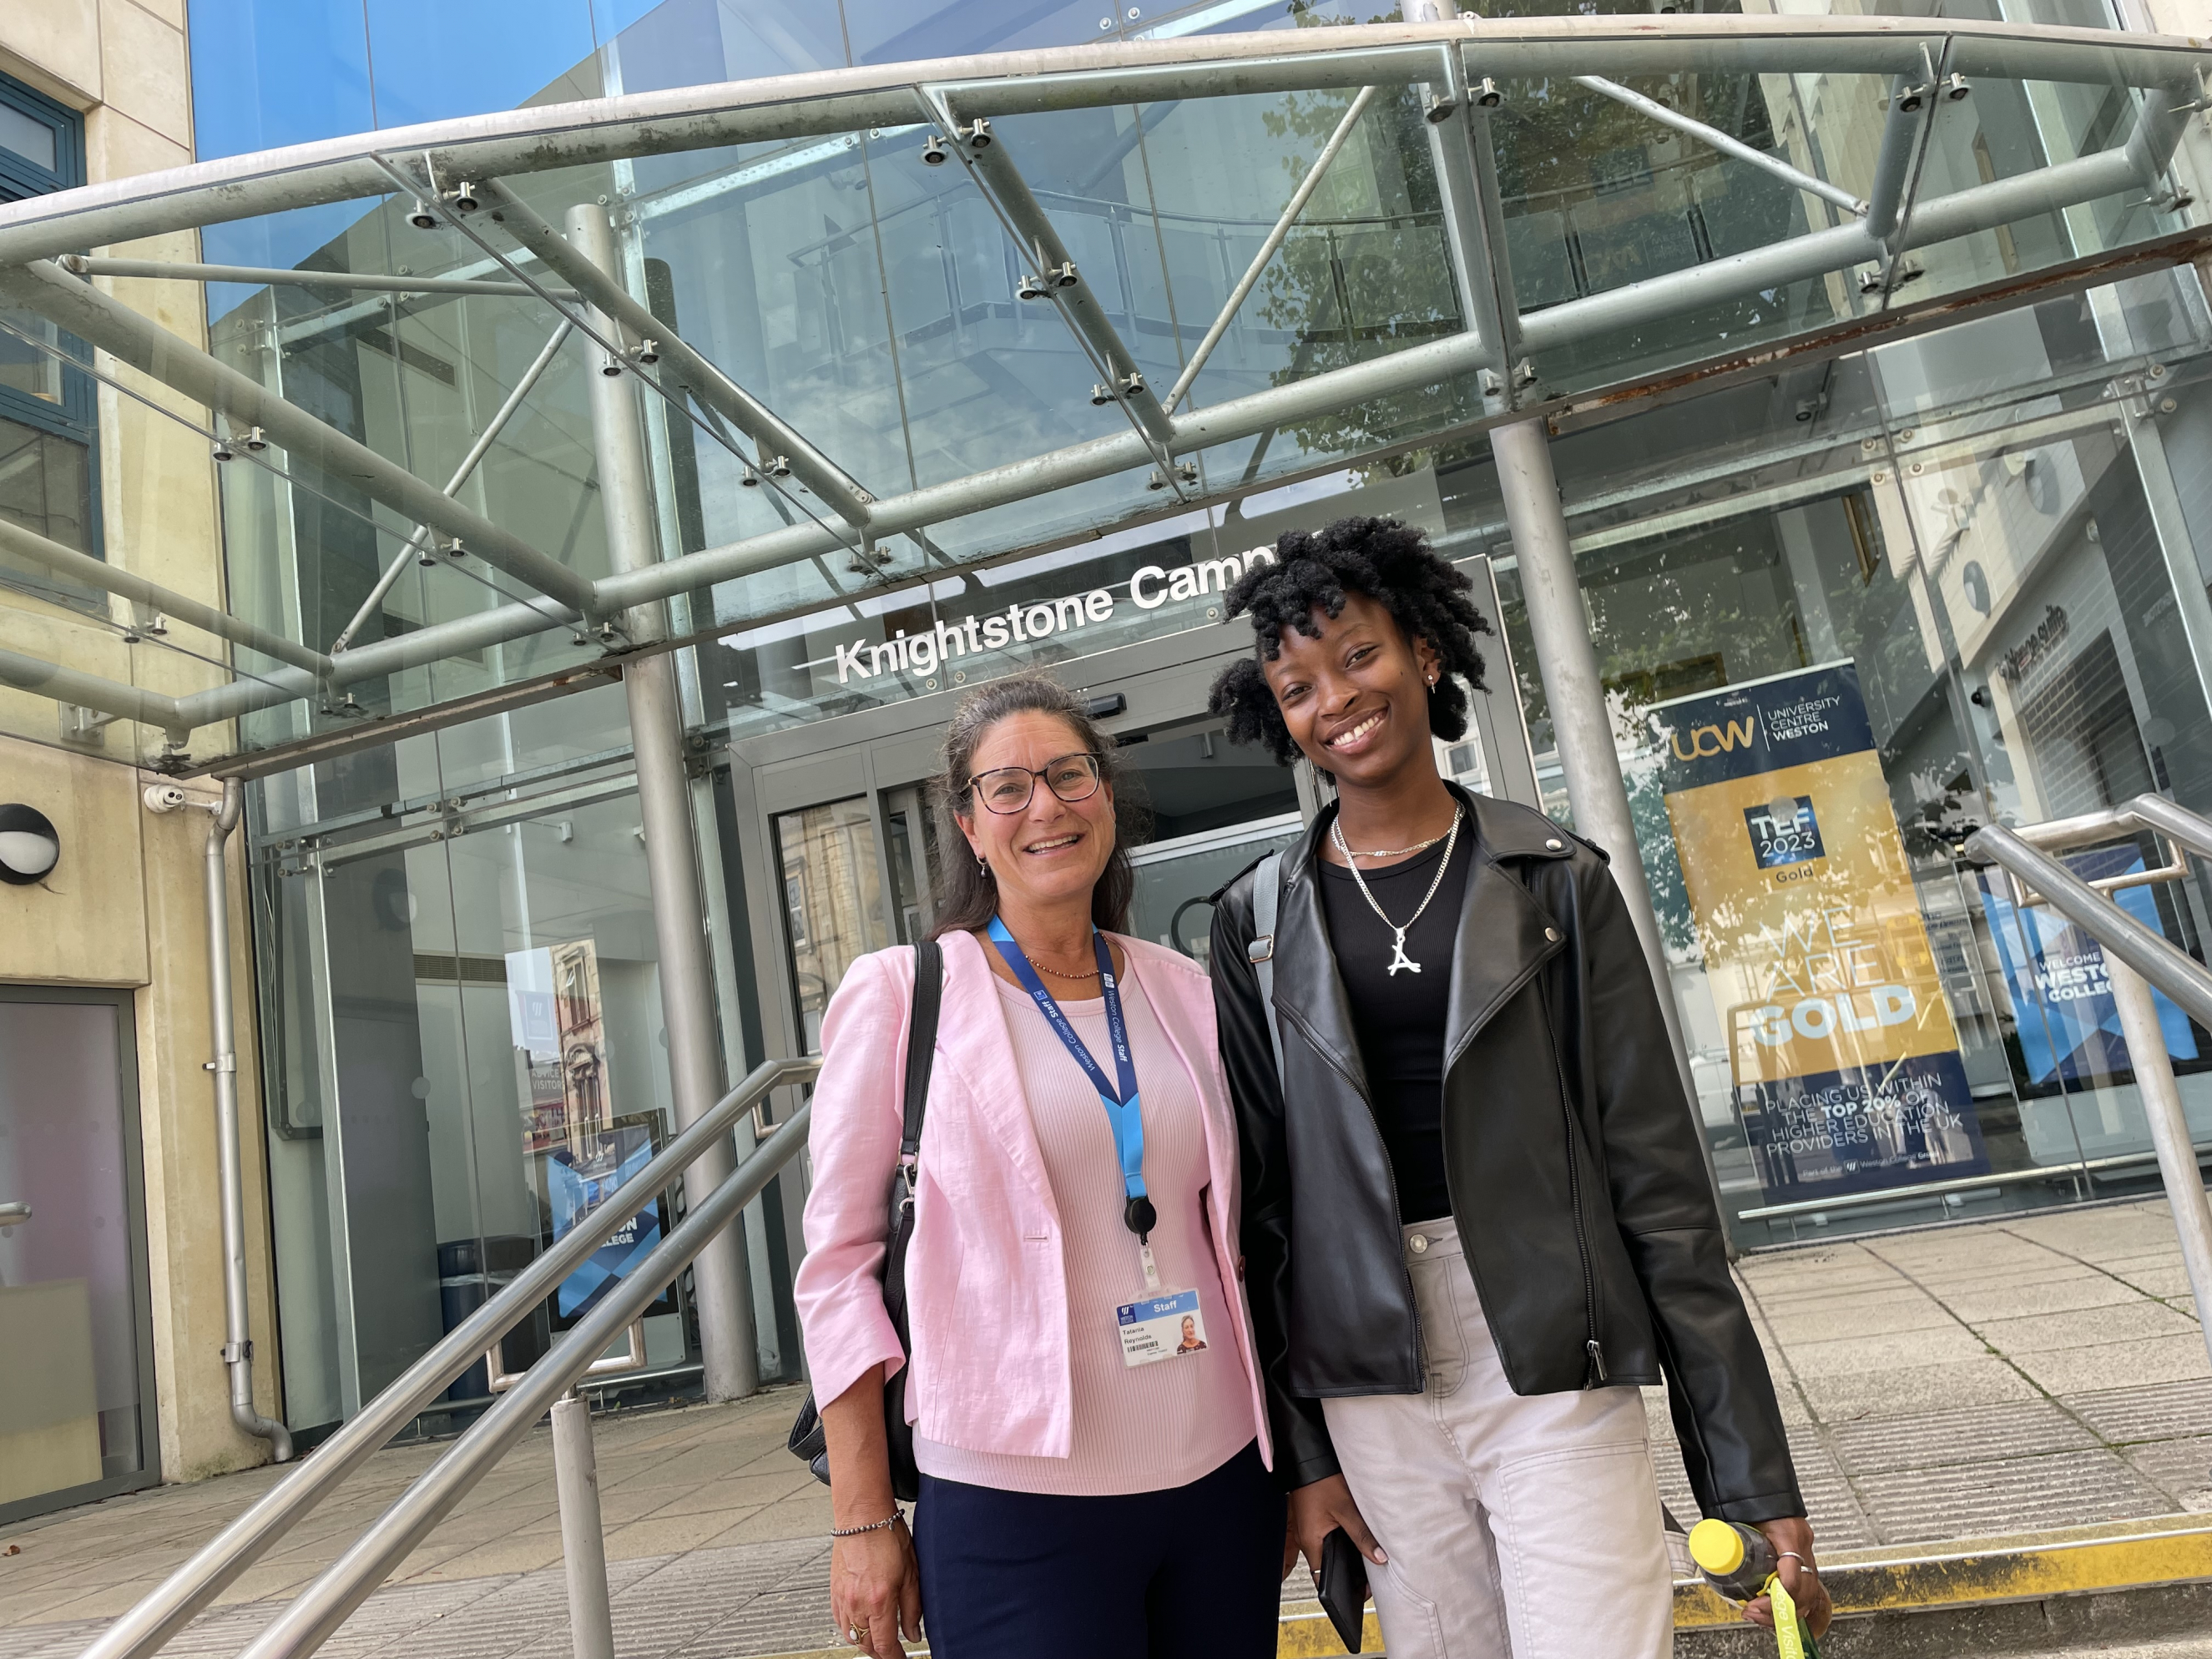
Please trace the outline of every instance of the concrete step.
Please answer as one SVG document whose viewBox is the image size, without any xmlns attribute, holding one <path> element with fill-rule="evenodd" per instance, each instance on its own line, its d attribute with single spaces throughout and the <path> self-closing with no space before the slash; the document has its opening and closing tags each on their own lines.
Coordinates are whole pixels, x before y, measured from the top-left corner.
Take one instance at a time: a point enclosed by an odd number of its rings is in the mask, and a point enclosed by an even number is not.
<svg viewBox="0 0 2212 1659">
<path fill-rule="evenodd" d="M 2186 1515 L 1930 1546 L 1924 1550 L 1840 1552 L 1822 1566 L 1838 1616 L 1820 1646 L 1824 1659 L 2030 1659 L 2030 1656 L 2098 1655 L 2108 1659 L 2212 1659 L 2212 1516 Z M 1773 1659 L 1775 1637 L 1741 1622 L 1739 1612 L 1698 1579 L 1677 1583 L 1675 1659 Z M 1346 1652 L 1316 1602 L 1285 1601 L 1280 1627 L 1278 1659 L 1317 1659 Z M 1370 1607 L 1363 1648 L 1367 1656 L 1383 1655 L 1380 1629 Z M 774 1659 L 850 1659 L 850 1648 L 774 1656 Z"/>
<path fill-rule="evenodd" d="M 1950 1541 L 1923 1550 L 1841 1553 L 1825 1558 L 1822 1574 L 1836 1607 L 1837 1618 L 1820 1649 L 1831 1659 L 1879 1655 L 1883 1659 L 1911 1659 L 2121 1652 L 2148 1646 L 2181 1659 L 2212 1658 L 2212 1519 L 2188 1515 L 1992 1539 Z M 1736 1610 L 1698 1580 L 1676 1586 L 1678 1659 L 1762 1659 L 1774 1652 L 1774 1638 L 1742 1624 Z"/>
</svg>

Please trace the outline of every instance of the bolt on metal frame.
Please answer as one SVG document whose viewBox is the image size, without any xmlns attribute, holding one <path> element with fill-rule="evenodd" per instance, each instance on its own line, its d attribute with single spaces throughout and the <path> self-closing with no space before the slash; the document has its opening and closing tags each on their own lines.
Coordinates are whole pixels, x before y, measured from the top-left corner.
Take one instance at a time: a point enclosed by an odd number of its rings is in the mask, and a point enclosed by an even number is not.
<svg viewBox="0 0 2212 1659">
<path fill-rule="evenodd" d="M 1175 484 L 1181 457 L 1365 400 L 1485 371 L 1486 412 L 1504 413 L 1528 356 L 1812 276 L 1875 266 L 1869 287 L 1893 287 L 1908 251 L 2133 187 L 2155 193 L 2197 95 L 2193 72 L 2211 59 L 2191 43 L 2084 30 L 1952 21 L 1674 16 L 1658 32 L 1605 18 L 1475 20 L 1122 42 L 949 63 L 849 70 L 501 113 L 240 157 L 0 206 L 0 294 L 362 486 L 368 494 L 545 594 L 336 653 L 331 672 L 302 664 L 155 704 L 95 687 L 104 712 L 188 730 L 362 679 L 580 621 L 594 625 L 633 605 L 1152 465 Z M 511 180 L 532 173 L 652 151 L 912 130 L 919 99 L 1037 264 L 1041 284 L 1072 262 L 1005 143 L 988 133 L 994 117 L 1147 101 L 1382 86 L 1395 81 L 1431 86 L 1432 113 L 1464 126 L 1469 142 L 1443 146 L 1446 230 L 1471 323 L 1462 333 L 1176 416 L 1192 375 L 1164 404 L 1082 282 L 1049 288 L 1087 353 L 1113 373 L 1132 429 L 878 501 L 660 323 L 617 281 L 580 270 L 573 251 L 514 194 Z M 418 155 L 428 179 L 462 179 L 567 289 L 539 283 L 496 252 L 450 203 L 436 209 L 505 268 L 507 276 L 589 334 L 568 295 L 586 297 L 614 319 L 617 365 L 679 405 L 686 393 L 782 456 L 835 514 L 591 581 L 470 512 L 422 480 L 185 343 L 50 262 L 81 246 L 317 203 L 433 189 L 392 163 Z M 1521 316 L 1510 302 L 1483 101 L 1503 78 L 1561 75 L 1614 97 L 1621 77 L 1686 69 L 1849 73 L 1889 77 L 1893 100 L 1863 218 Z M 2150 90 L 2129 137 L 2117 148 L 1917 204 L 1912 190 L 1944 82 L 1960 76 L 2121 82 Z M 684 384 L 674 392 L 641 371 L 623 333 L 653 342 Z M 439 278 L 390 279 L 428 294 Z M 144 263 L 80 261 L 86 270 Z"/>
</svg>

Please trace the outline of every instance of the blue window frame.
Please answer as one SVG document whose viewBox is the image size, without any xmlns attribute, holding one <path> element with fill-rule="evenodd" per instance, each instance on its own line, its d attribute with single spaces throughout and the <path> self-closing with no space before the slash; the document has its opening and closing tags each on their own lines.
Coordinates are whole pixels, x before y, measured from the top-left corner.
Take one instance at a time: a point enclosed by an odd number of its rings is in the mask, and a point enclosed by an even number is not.
<svg viewBox="0 0 2212 1659">
<path fill-rule="evenodd" d="M 0 459 L 19 463 L 5 468 L 10 482 L 0 487 L 0 512 L 40 532 L 96 556 L 102 556 L 99 518 L 96 386 L 88 374 L 67 365 L 16 333 L 0 331 Z M 12 201 L 76 187 L 86 181 L 82 120 L 76 112 L 0 73 L 0 201 Z M 0 578 L 67 603 L 83 604 L 94 597 L 45 573 L 30 574 L 13 564 L 0 567 Z M 41 335 L 64 352 L 85 358 L 90 354 L 75 337 L 55 333 L 30 313 L 0 310 L 0 316 L 14 329 Z M 30 465 L 19 464 L 28 451 Z"/>
</svg>

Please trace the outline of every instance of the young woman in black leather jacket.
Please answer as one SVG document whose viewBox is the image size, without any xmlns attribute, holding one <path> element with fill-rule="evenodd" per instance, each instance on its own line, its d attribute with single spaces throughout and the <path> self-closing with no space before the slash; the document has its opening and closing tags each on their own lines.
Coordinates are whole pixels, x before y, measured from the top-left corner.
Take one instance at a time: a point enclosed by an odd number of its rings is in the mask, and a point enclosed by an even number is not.
<svg viewBox="0 0 2212 1659">
<path fill-rule="evenodd" d="M 1211 702 L 1237 741 L 1265 743 L 1285 765 L 1302 757 L 1334 781 L 1338 799 L 1282 858 L 1273 935 L 1256 938 L 1253 871 L 1218 894 L 1211 952 L 1224 1064 L 1240 1123 L 1246 1278 L 1291 1516 L 1285 1569 L 1301 1551 L 1318 1575 L 1323 1538 L 1340 1527 L 1363 1551 L 1392 1657 L 1666 1653 L 1672 1644 L 1670 1576 L 1638 1386 L 1665 1382 L 1687 1471 L 1705 1512 L 1761 1528 L 1781 1553 L 1782 1578 L 1817 1632 L 1829 1614 L 1771 1379 L 1726 1261 L 1724 1236 L 1644 955 L 1607 865 L 1607 854 L 1525 808 L 1464 793 L 1439 776 L 1433 739 L 1461 738 L 1482 669 L 1468 580 L 1402 525 L 1360 518 L 1290 535 L 1229 594 L 1228 614 L 1250 616 L 1256 651 L 1219 677 Z M 1280 1072 L 1253 959 L 1270 961 Z"/>
</svg>

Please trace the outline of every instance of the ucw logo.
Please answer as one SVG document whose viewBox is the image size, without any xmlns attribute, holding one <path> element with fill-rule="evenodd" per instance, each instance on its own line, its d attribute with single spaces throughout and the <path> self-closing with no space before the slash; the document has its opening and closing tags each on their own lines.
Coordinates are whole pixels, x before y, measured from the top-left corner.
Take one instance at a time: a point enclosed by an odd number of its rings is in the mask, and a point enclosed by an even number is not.
<svg viewBox="0 0 2212 1659">
<path fill-rule="evenodd" d="M 1754 718 L 1747 718 L 1740 721 L 1729 720 L 1723 726 L 1706 726 L 1692 728 L 1686 748 L 1683 734 L 1678 732 L 1672 735 L 1672 746 L 1678 759 L 1685 761 L 1723 754 L 1741 747 L 1749 747 L 1753 741 Z"/>
</svg>

